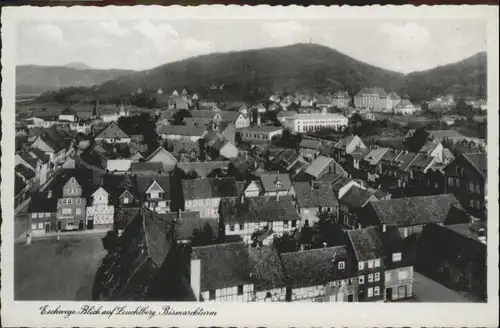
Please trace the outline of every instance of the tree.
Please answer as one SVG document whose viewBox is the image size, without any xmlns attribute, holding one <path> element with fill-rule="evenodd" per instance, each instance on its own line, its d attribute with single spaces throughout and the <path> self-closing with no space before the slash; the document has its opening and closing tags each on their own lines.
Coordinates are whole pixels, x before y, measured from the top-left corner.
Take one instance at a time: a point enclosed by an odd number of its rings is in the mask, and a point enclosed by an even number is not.
<svg viewBox="0 0 500 328">
<path fill-rule="evenodd" d="M 197 229 L 193 229 L 192 242 L 192 246 L 204 246 L 212 244 L 214 240 L 214 233 L 212 228 L 209 223 L 205 223 L 202 228 L 201 230 Z"/>
<path fill-rule="evenodd" d="M 173 125 L 184 125 L 184 118 L 187 117 L 192 117 L 192 115 L 188 110 L 184 109 L 180 109 L 173 114 Z"/>
<path fill-rule="evenodd" d="M 104 249 L 108 251 L 108 253 L 114 250 L 118 243 L 118 231 L 115 229 L 111 230 L 110 229 L 102 239 L 102 242 Z"/>
<path fill-rule="evenodd" d="M 280 237 L 275 236 L 273 243 L 279 253 L 282 253 L 295 252 L 298 250 L 299 246 L 295 238 L 294 238 L 287 233 L 285 233 Z"/>
<path fill-rule="evenodd" d="M 427 141 L 429 136 L 429 133 L 423 128 L 417 128 L 413 136 L 406 139 L 405 144 L 406 148 L 411 152 L 418 152 L 421 148 Z"/>
<path fill-rule="evenodd" d="M 319 243 L 321 244 L 325 243 L 330 246 L 342 245 L 345 241 L 345 235 L 343 231 L 341 226 L 337 223 L 337 219 L 333 213 L 321 212 L 317 214 L 318 219 L 313 228 L 319 232 L 320 240 L 316 241 L 315 246 L 321 246 L 317 244 Z"/>
</svg>

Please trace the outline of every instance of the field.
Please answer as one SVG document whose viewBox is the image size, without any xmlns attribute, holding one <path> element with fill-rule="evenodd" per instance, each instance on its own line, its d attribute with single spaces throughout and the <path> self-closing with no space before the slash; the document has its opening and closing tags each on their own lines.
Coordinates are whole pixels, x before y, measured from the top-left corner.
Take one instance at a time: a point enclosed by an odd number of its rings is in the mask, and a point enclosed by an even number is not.
<svg viewBox="0 0 500 328">
<path fill-rule="evenodd" d="M 61 236 L 59 242 L 54 237 L 33 239 L 31 246 L 20 243 L 15 245 L 14 264 L 14 300 L 57 300 L 62 301 L 91 300 L 92 287 L 95 274 L 106 252 L 103 248 L 101 240 L 102 234 L 88 234 L 84 235 Z"/>
</svg>

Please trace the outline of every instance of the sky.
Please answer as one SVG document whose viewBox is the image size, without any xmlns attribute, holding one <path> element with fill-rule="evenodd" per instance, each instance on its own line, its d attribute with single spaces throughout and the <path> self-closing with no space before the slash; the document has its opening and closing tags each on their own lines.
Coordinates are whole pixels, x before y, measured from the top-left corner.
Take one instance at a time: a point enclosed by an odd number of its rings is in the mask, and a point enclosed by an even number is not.
<svg viewBox="0 0 500 328">
<path fill-rule="evenodd" d="M 328 46 L 354 58 L 379 67 L 403 73 L 423 70 L 455 62 L 486 50 L 486 23 L 480 20 L 324 20 L 171 20 L 155 20 L 43 21 L 20 21 L 17 27 L 16 51 L 17 65 L 47 65 L 60 66 L 76 62 L 85 64 L 93 68 L 113 68 L 142 70 L 194 56 L 215 52 L 224 52 L 280 46 L 303 42 L 310 42 Z"/>
</svg>

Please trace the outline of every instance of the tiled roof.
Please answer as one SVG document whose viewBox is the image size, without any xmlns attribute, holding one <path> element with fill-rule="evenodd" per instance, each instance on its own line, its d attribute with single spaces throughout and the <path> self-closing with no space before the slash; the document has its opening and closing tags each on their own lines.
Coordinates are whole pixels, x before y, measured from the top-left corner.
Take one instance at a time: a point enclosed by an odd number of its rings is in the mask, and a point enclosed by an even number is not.
<svg viewBox="0 0 500 328">
<path fill-rule="evenodd" d="M 299 145 L 300 148 L 319 149 L 322 143 L 321 140 L 307 139 L 302 139 Z"/>
<path fill-rule="evenodd" d="M 173 146 L 173 152 L 175 153 L 186 152 L 195 151 L 198 157 L 199 153 L 200 155 L 200 150 L 199 143 L 195 141 L 183 140 L 172 140 L 168 143 Z"/>
<path fill-rule="evenodd" d="M 333 247 L 281 254 L 282 261 L 288 284 L 293 288 L 298 288 L 304 286 L 308 286 L 323 285 L 329 282 L 351 277 L 352 272 L 349 267 L 352 267 L 346 245 Z M 338 269 L 338 261 L 346 261 L 346 269 Z"/>
<path fill-rule="evenodd" d="M 372 260 L 377 258 L 381 258 L 383 253 L 383 235 L 382 231 L 380 227 L 371 227 L 367 228 L 354 230 L 348 230 L 347 233 L 350 242 L 353 248 L 358 261 L 363 261 Z"/>
<path fill-rule="evenodd" d="M 439 141 L 443 141 L 444 139 L 451 138 L 465 138 L 463 135 L 458 132 L 454 130 L 432 130 L 428 132 L 430 136 L 430 137 Z"/>
<path fill-rule="evenodd" d="M 266 173 L 260 175 L 260 180 L 265 192 L 288 191 L 292 188 L 292 183 L 289 175 L 281 173 Z"/>
<path fill-rule="evenodd" d="M 113 225 L 115 229 L 124 230 L 129 224 L 137 215 L 140 211 L 142 207 L 136 206 L 138 207 L 115 207 L 115 209 L 114 220 Z"/>
<path fill-rule="evenodd" d="M 286 283 L 283 268 L 280 257 L 277 251 L 274 247 L 253 247 L 248 250 L 251 272 L 251 278 L 254 284 L 254 291 L 268 290 L 278 288 L 285 287 Z"/>
<path fill-rule="evenodd" d="M 337 91 L 333 96 L 334 99 L 346 99 L 346 100 L 351 98 L 348 93 L 347 91 Z"/>
<path fill-rule="evenodd" d="M 403 99 L 402 99 L 400 103 L 396 106 L 399 107 L 413 107 L 413 105 L 409 99 L 405 98 Z"/>
<path fill-rule="evenodd" d="M 130 169 L 132 173 L 145 172 L 158 173 L 162 171 L 163 169 L 163 164 L 160 162 L 132 162 L 130 168 Z"/>
<path fill-rule="evenodd" d="M 19 164 L 15 166 L 15 171 L 18 175 L 19 174 L 29 181 L 35 177 L 35 172 L 30 169 L 22 164 Z"/>
<path fill-rule="evenodd" d="M 462 208 L 457 199 L 451 194 L 441 194 L 443 195 L 424 196 L 375 201 L 366 206 L 369 210 L 373 210 L 380 224 L 385 224 L 389 226 L 396 226 L 400 227 L 433 223 L 443 223 L 447 218 L 452 207 Z"/>
<path fill-rule="evenodd" d="M 192 251 L 192 258 L 201 260 L 201 281 L 200 287 L 202 291 L 221 289 L 227 287 L 233 287 L 238 285 L 251 284 L 252 282 L 250 275 L 251 271 L 247 246 L 243 243 L 231 243 L 227 244 L 223 244 L 198 247 L 194 247 Z"/>
<path fill-rule="evenodd" d="M 384 98 L 388 96 L 386 92 L 383 88 L 375 87 L 371 88 L 365 88 L 361 89 L 357 95 L 357 96 L 370 95 L 377 95 L 381 98 Z"/>
<path fill-rule="evenodd" d="M 348 146 L 354 139 L 358 137 L 357 135 L 350 135 L 344 138 L 343 138 L 336 143 L 334 145 L 335 148 L 343 148 Z"/>
<path fill-rule="evenodd" d="M 197 137 L 201 137 L 205 130 L 205 128 L 204 127 L 189 125 L 166 125 L 168 126 L 162 125 L 164 126 L 159 127 L 157 131 L 158 134 L 173 135 L 190 136 Z"/>
<path fill-rule="evenodd" d="M 333 173 L 346 174 L 345 170 L 344 170 L 340 164 L 339 164 L 332 158 L 320 155 L 316 159 L 312 161 L 310 165 L 306 168 L 305 173 L 306 173 L 316 178 L 318 178 L 325 169 L 327 167 L 333 163 L 331 162 L 335 163 L 334 169 L 331 171 L 335 172 Z"/>
<path fill-rule="evenodd" d="M 166 234 L 166 228 L 161 220 L 152 211 L 142 208 L 141 209 L 119 238 L 117 247 L 104 258 L 101 266 L 96 274 L 95 291 L 100 294 L 100 299 L 109 300 L 146 300 L 151 292 L 150 288 L 171 247 Z"/>
<path fill-rule="evenodd" d="M 401 171 L 405 171 L 411 164 L 416 157 L 417 157 L 417 153 L 410 152 L 406 151 L 402 151 L 396 158 L 394 161 L 397 162 L 397 169 Z"/>
<path fill-rule="evenodd" d="M 203 179 L 182 180 L 182 185 L 184 200 L 205 199 L 213 198 L 232 197 L 237 195 L 236 184 L 234 178 L 201 178 Z"/>
<path fill-rule="evenodd" d="M 134 203 L 138 200 L 139 196 L 137 183 L 136 179 L 135 179 L 128 175 L 120 175 L 108 174 L 103 177 L 102 186 L 110 195 L 110 200 L 113 205 L 117 206 L 119 203 L 119 198 L 127 189 L 134 198 Z"/>
<path fill-rule="evenodd" d="M 370 162 L 368 163 L 371 165 L 377 165 L 377 163 L 381 160 L 384 155 L 389 149 L 387 148 L 377 148 L 373 149 L 368 153 L 364 159 L 364 161 Z"/>
<path fill-rule="evenodd" d="M 422 153 L 418 153 L 414 158 L 409 166 L 409 167 L 413 168 L 422 169 L 422 170 L 426 168 L 429 164 L 434 161 L 434 158 L 426 155 L 427 154 Z"/>
<path fill-rule="evenodd" d="M 185 174 L 189 174 L 189 173 L 194 171 L 198 177 L 203 178 L 209 174 L 216 169 L 222 169 L 224 170 L 228 168 L 230 161 L 210 161 L 208 162 L 178 162 L 177 167 L 182 170 Z"/>
<path fill-rule="evenodd" d="M 117 123 L 113 122 L 112 121 L 109 125 L 104 128 L 101 132 L 97 134 L 95 138 L 101 138 L 105 139 L 114 138 L 124 139 L 125 138 L 129 138 L 129 136 L 119 127 Z"/>
<path fill-rule="evenodd" d="M 373 194 L 367 190 L 365 189 L 360 188 L 356 186 L 352 186 L 343 196 L 340 200 L 340 202 L 348 205 L 355 208 L 360 208 L 364 206 L 368 201 Z"/>
<path fill-rule="evenodd" d="M 26 185 L 22 179 L 20 177 L 16 176 L 15 177 L 15 182 L 14 186 L 15 196 L 17 196 L 26 186 Z"/>
<path fill-rule="evenodd" d="M 298 205 L 303 208 L 314 207 L 331 207 L 338 206 L 338 201 L 329 183 L 323 182 L 294 182 L 294 188 Z"/>
<path fill-rule="evenodd" d="M 423 152 L 426 153 L 432 151 L 441 144 L 438 140 L 429 140 L 420 148 L 419 152 Z"/>
<path fill-rule="evenodd" d="M 29 148 L 27 151 L 27 153 L 31 154 L 39 159 L 44 163 L 47 163 L 50 159 L 50 157 L 38 148 Z"/>
<path fill-rule="evenodd" d="M 291 220 L 301 220 L 295 209 L 291 196 L 280 196 L 278 200 L 275 196 L 259 196 L 257 197 L 252 197 L 244 198 L 242 203 L 241 197 L 229 197 L 221 199 L 219 210 L 221 217 L 225 223 L 248 222 L 265 222 Z"/>
<path fill-rule="evenodd" d="M 213 237 L 215 240 L 218 236 L 219 229 L 217 220 L 210 218 L 200 218 L 200 212 L 193 212 L 187 211 L 178 213 L 177 212 L 173 212 L 162 214 L 158 214 L 161 219 L 168 223 L 170 227 L 175 220 L 175 230 L 174 239 L 179 240 L 191 240 L 195 231 L 202 231 L 208 223 L 213 233 Z"/>
<path fill-rule="evenodd" d="M 482 153 L 464 153 L 463 155 L 466 160 L 470 162 L 475 169 L 484 177 L 488 176 L 487 175 L 487 161 L 486 154 Z"/>
</svg>

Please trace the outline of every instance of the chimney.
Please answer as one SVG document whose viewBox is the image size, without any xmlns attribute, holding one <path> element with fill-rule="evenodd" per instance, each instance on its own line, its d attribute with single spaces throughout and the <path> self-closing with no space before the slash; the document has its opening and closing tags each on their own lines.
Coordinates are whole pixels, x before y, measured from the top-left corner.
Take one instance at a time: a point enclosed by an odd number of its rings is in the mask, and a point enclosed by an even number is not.
<svg viewBox="0 0 500 328">
<path fill-rule="evenodd" d="M 244 201 L 245 195 L 243 192 L 240 199 L 241 204 L 242 203 L 243 205 Z"/>
<path fill-rule="evenodd" d="M 261 116 L 258 112 L 257 117 L 257 125 L 260 126 L 261 124 Z"/>
<path fill-rule="evenodd" d="M 382 227 L 382 231 L 385 232 L 386 232 L 387 228 L 386 230 L 386 224 L 383 224 Z"/>
<path fill-rule="evenodd" d="M 201 287 L 201 260 L 197 259 L 191 259 L 190 268 L 190 284 L 193 292 L 197 301 L 201 300 L 200 299 Z"/>
</svg>

